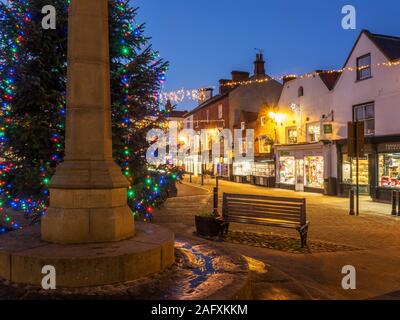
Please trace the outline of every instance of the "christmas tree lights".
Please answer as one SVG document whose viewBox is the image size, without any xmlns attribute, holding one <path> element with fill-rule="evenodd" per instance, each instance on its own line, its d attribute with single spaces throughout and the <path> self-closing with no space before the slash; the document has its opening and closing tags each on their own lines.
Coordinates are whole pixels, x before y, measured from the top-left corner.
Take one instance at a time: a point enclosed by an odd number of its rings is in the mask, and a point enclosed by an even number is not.
<svg viewBox="0 0 400 320">
<path fill-rule="evenodd" d="M 41 8 L 48 3 L 43 0 L 30 1 L 22 0 L 9 0 L 5 3 L 0 3 L 0 232 L 5 232 L 22 227 L 15 219 L 16 215 L 21 214 L 30 221 L 37 222 L 47 209 L 49 198 L 49 183 L 57 165 L 63 160 L 66 105 L 67 27 L 68 0 L 55 0 L 51 2 L 57 12 L 57 30 L 42 30 L 41 25 Z M 128 199 L 135 215 L 150 219 L 154 208 L 168 197 L 168 187 L 171 182 L 181 177 L 180 169 L 169 166 L 149 173 L 145 157 L 146 151 L 149 146 L 145 139 L 147 132 L 163 123 L 163 118 L 170 110 L 160 107 L 159 94 L 165 79 L 168 64 L 161 59 L 158 52 L 154 51 L 149 43 L 150 39 L 144 36 L 144 25 L 135 23 L 137 9 L 132 7 L 127 0 L 110 0 L 110 63 L 114 156 L 123 173 L 132 184 L 128 192 Z"/>
</svg>

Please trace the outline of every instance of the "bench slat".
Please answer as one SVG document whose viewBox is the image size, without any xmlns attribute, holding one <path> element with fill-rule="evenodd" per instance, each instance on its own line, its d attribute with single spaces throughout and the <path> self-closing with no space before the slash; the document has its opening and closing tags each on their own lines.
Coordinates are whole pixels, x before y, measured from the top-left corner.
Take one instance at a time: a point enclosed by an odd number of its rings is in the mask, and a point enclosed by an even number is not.
<svg viewBox="0 0 400 320">
<path fill-rule="evenodd" d="M 300 224 L 300 218 L 298 215 L 297 217 L 284 215 L 282 214 L 261 214 L 263 215 L 242 210 L 235 210 L 229 212 L 228 217 L 233 217 L 237 216 L 253 218 L 264 219 L 278 220 L 294 222 Z"/>
<path fill-rule="evenodd" d="M 232 223 L 237 223 L 250 224 L 266 226 L 273 227 L 278 227 L 290 229 L 294 229 L 298 230 L 301 226 L 298 224 L 281 223 L 277 221 L 261 221 L 244 219 L 236 218 L 229 218 L 224 221 L 226 221 Z"/>
<path fill-rule="evenodd" d="M 266 205 L 279 206 L 284 207 L 295 208 L 299 208 L 304 204 L 300 203 L 287 203 L 280 201 L 261 201 L 263 200 L 255 201 L 249 201 L 245 199 L 230 199 L 229 198 L 228 203 L 237 204 L 244 204 L 249 205 L 247 204 Z"/>
<path fill-rule="evenodd" d="M 228 204 L 226 207 L 228 210 L 241 209 L 249 211 L 249 212 L 254 211 L 258 212 L 261 214 L 265 212 L 266 213 L 270 212 L 283 213 L 290 215 L 299 216 L 301 213 L 301 209 L 296 209 L 294 210 L 289 208 L 289 209 L 281 207 L 266 206 L 242 205 L 238 205 Z"/>
<path fill-rule="evenodd" d="M 289 198 L 277 197 L 265 196 L 251 195 L 231 194 L 225 194 L 225 197 L 228 199 L 226 200 L 233 199 L 254 200 L 268 200 L 286 202 L 295 203 L 299 203 L 303 204 L 305 203 L 305 199 L 299 198 Z"/>
</svg>

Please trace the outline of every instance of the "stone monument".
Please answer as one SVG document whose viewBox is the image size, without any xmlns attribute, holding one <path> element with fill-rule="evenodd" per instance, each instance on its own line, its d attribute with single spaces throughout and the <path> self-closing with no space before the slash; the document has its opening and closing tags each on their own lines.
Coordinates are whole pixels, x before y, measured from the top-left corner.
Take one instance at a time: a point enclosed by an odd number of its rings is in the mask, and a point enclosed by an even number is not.
<svg viewBox="0 0 400 320">
<path fill-rule="evenodd" d="M 127 194 L 128 182 L 112 158 L 112 143 L 110 101 L 108 11 L 108 0 L 71 0 L 69 13 L 68 56 L 68 87 L 66 137 L 66 159 L 57 169 L 50 186 L 50 207 L 42 220 L 41 229 L 37 226 L 0 236 L 0 278 L 16 283 L 40 286 L 43 278 L 42 269 L 46 266 L 52 266 L 56 271 L 56 287 L 74 288 L 106 285 L 131 281 L 153 273 L 160 272 L 174 264 L 174 233 L 164 228 L 149 224 L 137 223 L 135 227 L 133 214 L 127 204 Z"/>
<path fill-rule="evenodd" d="M 42 240 L 57 243 L 82 243 L 118 241 L 134 237 L 134 222 L 133 215 L 127 204 L 127 194 L 128 182 L 112 158 L 112 144 L 110 98 L 109 47 L 108 0 L 84 0 L 82 1 L 71 1 L 69 12 L 68 58 L 67 114 L 66 133 L 65 160 L 58 168 L 50 184 L 50 206 L 42 221 Z"/>
</svg>

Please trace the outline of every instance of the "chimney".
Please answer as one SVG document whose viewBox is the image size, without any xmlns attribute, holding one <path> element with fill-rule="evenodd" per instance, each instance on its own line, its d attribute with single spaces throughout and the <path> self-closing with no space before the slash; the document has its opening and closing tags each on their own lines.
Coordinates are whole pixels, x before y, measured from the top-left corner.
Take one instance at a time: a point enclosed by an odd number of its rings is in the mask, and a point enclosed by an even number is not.
<svg viewBox="0 0 400 320">
<path fill-rule="evenodd" d="M 247 72 L 241 71 L 232 71 L 231 74 L 232 78 L 232 82 L 237 82 L 249 80 L 250 76 L 251 75 Z"/>
<path fill-rule="evenodd" d="M 266 76 L 265 63 L 262 53 L 257 53 L 256 55 L 256 59 L 254 63 L 254 75 L 257 77 L 264 77 Z"/>
<path fill-rule="evenodd" d="M 213 97 L 213 88 L 203 88 L 199 89 L 199 94 L 198 103 L 201 104 L 210 99 Z"/>
<path fill-rule="evenodd" d="M 283 79 L 283 84 L 285 84 L 290 81 L 295 80 L 297 77 L 294 75 L 286 75 L 288 76 L 284 76 Z"/>
<path fill-rule="evenodd" d="M 222 79 L 220 80 L 219 81 L 219 94 L 222 94 L 220 95 L 227 93 L 231 88 L 232 87 L 225 84 L 232 82 L 230 81 L 232 80 Z"/>
</svg>

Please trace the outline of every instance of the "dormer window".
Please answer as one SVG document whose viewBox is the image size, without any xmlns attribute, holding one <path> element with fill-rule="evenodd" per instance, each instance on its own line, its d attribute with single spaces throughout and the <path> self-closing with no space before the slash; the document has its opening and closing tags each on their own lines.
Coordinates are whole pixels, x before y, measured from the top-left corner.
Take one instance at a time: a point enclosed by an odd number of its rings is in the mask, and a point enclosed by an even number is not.
<svg viewBox="0 0 400 320">
<path fill-rule="evenodd" d="M 371 54 L 368 54 L 357 58 L 357 80 L 359 81 L 371 78 L 372 74 L 371 67 Z"/>
<path fill-rule="evenodd" d="M 298 97 L 303 97 L 304 95 L 304 89 L 301 85 L 301 87 L 299 87 L 298 92 Z"/>
</svg>

